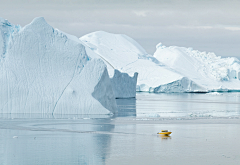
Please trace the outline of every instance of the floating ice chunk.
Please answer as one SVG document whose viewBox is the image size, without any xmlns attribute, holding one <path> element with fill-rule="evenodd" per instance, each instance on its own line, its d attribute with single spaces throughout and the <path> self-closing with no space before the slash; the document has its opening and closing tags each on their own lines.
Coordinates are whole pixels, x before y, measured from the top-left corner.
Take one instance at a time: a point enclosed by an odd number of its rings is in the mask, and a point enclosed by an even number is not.
<svg viewBox="0 0 240 165">
<path fill-rule="evenodd" d="M 144 116 L 149 117 L 160 117 L 160 115 L 156 113 L 149 113 L 151 114 L 147 114 Z"/>
<path fill-rule="evenodd" d="M 154 91 L 156 93 L 170 93 L 172 92 L 176 93 L 183 92 L 189 92 L 204 91 L 205 89 L 200 86 L 196 84 L 192 81 L 185 77 L 184 77 L 180 80 L 174 81 L 174 82 L 163 85 L 160 86 L 155 88 Z"/>
<path fill-rule="evenodd" d="M 222 93 L 216 92 L 209 92 L 211 93 L 207 93 L 207 95 L 224 95 Z"/>
<path fill-rule="evenodd" d="M 154 92 L 152 87 L 147 86 L 149 85 L 143 84 L 139 84 L 141 85 L 137 85 L 137 91 L 147 92 L 151 91 L 149 92 Z"/>
</svg>

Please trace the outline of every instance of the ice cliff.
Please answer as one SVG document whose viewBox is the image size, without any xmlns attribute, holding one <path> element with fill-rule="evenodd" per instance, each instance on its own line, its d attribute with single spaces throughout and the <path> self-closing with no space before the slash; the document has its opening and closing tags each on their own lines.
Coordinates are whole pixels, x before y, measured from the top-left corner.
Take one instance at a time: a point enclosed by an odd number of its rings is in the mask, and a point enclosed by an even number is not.
<svg viewBox="0 0 240 165">
<path fill-rule="evenodd" d="M 175 70 L 179 73 L 205 88 L 209 91 L 218 91 L 239 90 L 240 88 L 240 61 L 237 59 L 232 57 L 224 58 L 217 56 L 213 53 L 200 52 L 191 48 L 180 47 L 174 46 L 167 47 L 159 43 L 156 47 L 157 49 L 153 56 L 165 65 Z"/>
<path fill-rule="evenodd" d="M 120 71 L 116 70 L 114 71 L 114 75 L 111 79 L 111 82 L 114 93 L 116 98 L 135 98 L 136 96 L 136 89 L 137 79 L 138 73 L 134 73 L 134 76 L 132 77 L 130 76 L 126 73 L 121 73 Z"/>
<path fill-rule="evenodd" d="M 41 113 L 64 114 L 110 114 L 116 111 L 116 104 L 110 80 L 106 66 L 102 60 L 89 57 L 84 45 L 69 38 L 63 33 L 47 24 L 44 18 L 36 18 L 28 25 L 22 28 L 12 25 L 6 20 L 0 19 L 0 53 L 1 57 L 0 66 L 0 113 Z"/>
<path fill-rule="evenodd" d="M 108 69 L 111 74 L 113 74 L 113 68 L 118 70 L 123 73 L 127 73 L 132 77 L 136 71 L 138 73 L 138 77 L 136 90 L 138 91 L 157 92 L 187 92 L 199 90 L 206 90 L 188 78 L 179 73 L 160 62 L 155 58 L 147 53 L 138 43 L 129 37 L 125 35 L 117 34 L 113 34 L 101 31 L 97 31 L 86 35 L 80 38 L 80 40 L 103 59 L 108 66 Z"/>
</svg>

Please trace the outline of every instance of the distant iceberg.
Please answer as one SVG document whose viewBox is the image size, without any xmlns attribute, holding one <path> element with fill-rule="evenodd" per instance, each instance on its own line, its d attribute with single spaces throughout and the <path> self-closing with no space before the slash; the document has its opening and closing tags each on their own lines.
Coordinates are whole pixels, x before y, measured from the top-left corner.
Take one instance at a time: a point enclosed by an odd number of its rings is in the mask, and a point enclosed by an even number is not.
<svg viewBox="0 0 240 165">
<path fill-rule="evenodd" d="M 117 110 L 115 98 L 106 66 L 102 60 L 91 57 L 86 50 L 84 45 L 80 43 L 68 38 L 67 35 L 58 30 L 54 29 L 42 18 L 36 18 L 28 25 L 22 28 L 11 24 L 8 21 L 1 18 L 0 21 L 0 97 L 0 113 L 37 113 L 66 114 L 112 114 Z"/>
<path fill-rule="evenodd" d="M 209 91 L 223 91 L 236 90 L 240 90 L 240 61 L 236 58 L 232 57 L 224 58 L 217 56 L 213 53 L 200 52 L 200 51 L 189 48 L 173 46 L 168 47 L 164 46 L 161 43 L 156 46 L 157 49 L 153 56 L 165 65 L 176 71 L 182 75 L 193 81 Z"/>
</svg>

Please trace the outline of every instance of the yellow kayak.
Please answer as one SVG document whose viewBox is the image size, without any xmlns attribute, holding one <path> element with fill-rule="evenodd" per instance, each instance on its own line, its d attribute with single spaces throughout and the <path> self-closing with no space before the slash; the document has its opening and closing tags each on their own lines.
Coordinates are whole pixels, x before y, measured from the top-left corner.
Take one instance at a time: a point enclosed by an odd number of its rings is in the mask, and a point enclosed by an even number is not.
<svg viewBox="0 0 240 165">
<path fill-rule="evenodd" d="M 165 135 L 169 135 L 173 132 L 169 132 L 168 130 L 162 130 L 162 132 L 158 132 L 157 134 Z"/>
<path fill-rule="evenodd" d="M 173 132 L 159 132 L 156 134 L 169 135 Z"/>
</svg>

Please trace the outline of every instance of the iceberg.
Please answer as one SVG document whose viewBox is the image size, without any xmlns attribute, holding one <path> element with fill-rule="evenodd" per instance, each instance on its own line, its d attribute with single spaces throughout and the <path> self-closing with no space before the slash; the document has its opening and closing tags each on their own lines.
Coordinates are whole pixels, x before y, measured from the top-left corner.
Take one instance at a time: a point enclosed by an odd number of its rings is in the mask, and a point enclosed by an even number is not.
<svg viewBox="0 0 240 165">
<path fill-rule="evenodd" d="M 121 72 L 113 67 L 111 63 L 107 61 L 104 57 L 94 52 L 95 47 L 93 45 L 89 46 L 90 43 L 87 43 L 80 40 L 75 36 L 61 32 L 63 33 L 70 39 L 79 43 L 85 46 L 85 49 L 87 53 L 91 58 L 96 59 L 102 60 L 106 65 L 108 70 L 109 76 L 111 80 L 111 84 L 114 92 L 115 98 L 135 98 L 136 96 L 136 87 L 138 74 L 136 71 L 133 75 L 133 76 L 128 75 L 127 73 Z"/>
<path fill-rule="evenodd" d="M 131 38 L 125 35 L 119 34 L 113 34 L 101 31 L 97 31 L 86 35 L 80 38 L 80 40 L 103 59 L 107 65 L 110 73 L 115 69 L 119 70 L 120 72 L 128 74 L 133 77 L 136 71 L 138 73 L 138 77 L 136 90 L 139 91 L 153 92 L 157 93 L 162 92 L 182 92 L 201 91 L 205 91 L 205 89 L 187 77 L 160 62 L 154 57 L 146 52 L 138 43 Z"/>
<path fill-rule="evenodd" d="M 208 52 L 210 53 L 202 52 L 189 48 L 173 46 L 167 47 L 159 43 L 156 47 L 157 49 L 153 56 L 160 61 L 160 62 L 174 70 L 175 70 L 182 75 L 193 81 L 209 91 L 223 91 L 240 90 L 240 83 L 239 79 L 240 67 L 240 61 L 236 58 L 231 57 L 225 58 L 221 58 L 220 56 L 216 56 L 214 53 Z"/>
<path fill-rule="evenodd" d="M 41 114 L 45 113 L 56 114 L 111 114 L 116 112 L 117 108 L 114 94 L 106 66 L 102 60 L 95 58 L 91 58 L 86 50 L 84 45 L 71 39 L 65 34 L 58 30 L 53 28 L 42 18 L 36 18 L 29 24 L 22 28 L 11 24 L 6 20 L 0 19 L 0 51 L 1 55 L 0 68 L 0 113 L 37 113 Z"/>
</svg>

